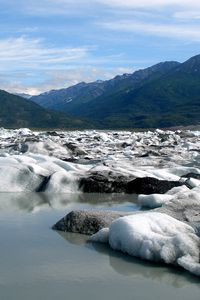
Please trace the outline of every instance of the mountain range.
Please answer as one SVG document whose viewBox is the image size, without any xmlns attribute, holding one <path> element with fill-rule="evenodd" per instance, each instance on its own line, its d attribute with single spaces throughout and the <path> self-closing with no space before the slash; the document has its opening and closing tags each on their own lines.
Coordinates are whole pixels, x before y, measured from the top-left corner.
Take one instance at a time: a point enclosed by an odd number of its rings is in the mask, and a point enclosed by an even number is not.
<svg viewBox="0 0 200 300">
<path fill-rule="evenodd" d="M 7 91 L 0 90 L 0 127 L 13 128 L 27 127 L 32 128 L 90 128 L 91 124 L 78 118 L 71 117 L 66 114 L 59 112 L 51 111 L 44 108 L 33 102 L 16 95 L 11 94 L 6 92 Z"/>
<path fill-rule="evenodd" d="M 58 90 L 54 90 L 23 100 L 32 105 L 34 111 L 33 104 L 37 105 L 37 109 L 41 110 L 41 117 L 44 113 L 44 118 L 40 117 L 40 127 L 62 127 L 67 123 L 66 127 L 95 128 L 144 128 L 167 127 L 183 125 L 195 125 L 199 124 L 200 116 L 200 55 L 197 55 L 182 63 L 174 61 L 162 62 L 145 69 L 139 70 L 131 74 L 118 75 L 112 79 L 104 81 L 97 81 L 89 83 L 82 82 L 71 87 Z M 46 118 L 45 116 L 52 116 Z"/>
</svg>

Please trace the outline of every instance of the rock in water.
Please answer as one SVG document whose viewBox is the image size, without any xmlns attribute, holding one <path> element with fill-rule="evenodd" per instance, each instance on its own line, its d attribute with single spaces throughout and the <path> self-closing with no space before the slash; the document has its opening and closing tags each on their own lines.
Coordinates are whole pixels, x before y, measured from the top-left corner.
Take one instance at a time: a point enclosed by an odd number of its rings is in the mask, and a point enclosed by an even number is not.
<svg viewBox="0 0 200 300">
<path fill-rule="evenodd" d="M 80 210 L 76 211 L 72 211 L 54 225 L 52 228 L 56 230 L 62 231 L 66 231 L 79 233 L 91 235 L 97 232 L 101 229 L 110 226 L 111 223 L 116 219 L 123 216 L 129 215 L 132 213 L 128 212 L 106 211 L 83 210 Z"/>
<path fill-rule="evenodd" d="M 191 190 L 184 186 L 180 188 L 175 188 L 168 193 L 161 196 L 168 196 L 172 197 L 170 201 L 168 201 L 161 207 L 150 210 L 153 212 L 163 213 L 189 225 L 194 228 L 197 235 L 200 236 L 200 187 L 197 187 Z M 77 211 L 73 211 L 66 216 L 57 223 L 53 228 L 58 230 L 91 234 L 97 231 L 102 228 L 109 227 L 112 221 L 119 217 L 127 215 L 132 215 L 139 214 L 141 216 L 147 212 L 141 211 L 124 212 L 110 211 L 81 210 Z M 157 195 L 151 195 L 152 197 Z"/>
</svg>

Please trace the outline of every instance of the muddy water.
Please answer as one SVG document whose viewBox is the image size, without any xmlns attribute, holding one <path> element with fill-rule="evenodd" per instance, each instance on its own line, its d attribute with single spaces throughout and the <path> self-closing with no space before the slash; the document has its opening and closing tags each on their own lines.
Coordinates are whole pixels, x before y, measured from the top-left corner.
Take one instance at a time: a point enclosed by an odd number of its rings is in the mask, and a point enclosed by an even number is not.
<svg viewBox="0 0 200 300">
<path fill-rule="evenodd" d="M 200 280 L 183 270 L 146 262 L 126 256 L 118 252 L 114 252 L 105 245 L 87 243 L 87 236 L 69 233 L 61 233 L 51 230 L 51 226 L 69 211 L 75 208 L 134 210 L 140 209 L 135 202 L 135 196 L 105 195 L 53 195 L 49 196 L 44 194 L 0 194 L 0 300 L 19 300 L 46 299 L 51 300 L 70 299 L 68 300 L 101 299 L 120 299 L 147 300 L 164 299 L 198 300 L 200 293 Z"/>
</svg>

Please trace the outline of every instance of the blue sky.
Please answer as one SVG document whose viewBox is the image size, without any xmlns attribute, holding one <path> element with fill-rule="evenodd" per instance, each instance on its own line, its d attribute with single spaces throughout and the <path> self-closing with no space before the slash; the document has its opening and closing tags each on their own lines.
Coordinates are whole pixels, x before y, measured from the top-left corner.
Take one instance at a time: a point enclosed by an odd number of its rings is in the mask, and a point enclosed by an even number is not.
<svg viewBox="0 0 200 300">
<path fill-rule="evenodd" d="M 192 56 L 200 53 L 200 1 L 192 0 L 81 0 L 0 0 L 0 88 L 12 92 L 22 92 L 35 94 L 53 89 L 67 87 L 82 81 L 90 82 L 99 79 L 109 79 L 118 74 L 131 73 L 138 69 L 147 67 L 161 61 L 174 60 L 182 62 Z"/>
</svg>

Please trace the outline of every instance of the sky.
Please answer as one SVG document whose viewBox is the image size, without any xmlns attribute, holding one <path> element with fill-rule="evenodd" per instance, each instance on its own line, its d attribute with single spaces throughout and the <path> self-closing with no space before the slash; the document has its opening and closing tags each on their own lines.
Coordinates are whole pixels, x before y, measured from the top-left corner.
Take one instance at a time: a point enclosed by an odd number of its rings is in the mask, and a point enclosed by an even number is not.
<svg viewBox="0 0 200 300">
<path fill-rule="evenodd" d="M 195 0 L 59 0 L 0 0 L 0 89 L 15 93 L 37 94 L 54 89 L 67 87 L 83 81 L 87 82 L 110 79 L 118 74 L 131 73 L 139 69 L 145 68 L 162 61 L 177 61 L 182 62 L 195 55 L 200 54 L 200 1 Z"/>
</svg>

